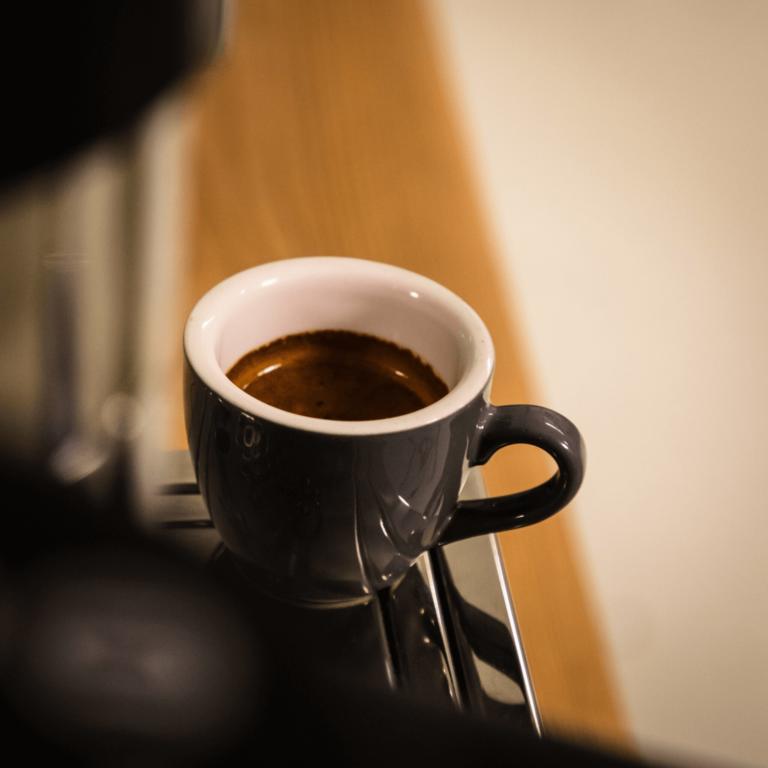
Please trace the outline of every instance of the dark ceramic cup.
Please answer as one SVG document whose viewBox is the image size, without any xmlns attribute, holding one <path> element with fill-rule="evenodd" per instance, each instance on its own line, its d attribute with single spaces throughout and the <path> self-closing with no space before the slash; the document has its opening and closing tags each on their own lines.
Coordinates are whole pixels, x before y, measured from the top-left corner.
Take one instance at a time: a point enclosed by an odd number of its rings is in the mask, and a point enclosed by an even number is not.
<svg viewBox="0 0 768 768">
<path fill-rule="evenodd" d="M 318 257 L 272 262 L 234 275 L 207 292 L 192 311 L 185 329 L 185 409 L 189 444 L 200 488 L 217 530 L 237 561 L 268 593 L 297 602 L 337 605 L 367 599 L 377 590 L 395 584 L 420 554 L 436 545 L 481 534 L 525 526 L 548 518 L 571 500 L 581 483 L 584 467 L 583 443 L 572 422 L 549 409 L 528 405 L 492 406 L 488 401 L 495 354 L 489 332 L 475 311 L 445 287 L 417 274 L 385 264 L 345 258 Z M 449 394 L 427 407 L 398 417 L 358 422 L 325 420 L 289 413 L 252 398 L 228 379 L 225 372 L 246 352 L 287 334 L 320 329 L 341 329 L 373 334 L 413 350 L 448 383 Z M 457 502 L 470 467 L 485 463 L 500 447 L 520 442 L 538 446 L 554 457 L 558 470 L 546 483 L 519 494 Z"/>
</svg>

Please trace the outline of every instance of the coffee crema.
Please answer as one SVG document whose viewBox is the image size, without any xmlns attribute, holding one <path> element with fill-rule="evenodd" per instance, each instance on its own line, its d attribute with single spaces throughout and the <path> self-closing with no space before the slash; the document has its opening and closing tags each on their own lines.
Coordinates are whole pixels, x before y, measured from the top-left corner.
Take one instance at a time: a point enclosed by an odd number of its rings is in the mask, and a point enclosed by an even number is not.
<svg viewBox="0 0 768 768">
<path fill-rule="evenodd" d="M 285 336 L 251 351 L 242 357 L 227 373 L 229 379 L 250 395 L 270 405 L 295 414 L 325 419 L 352 421 L 372 420 L 394 417 L 418 410 L 437 401 L 448 393 L 448 388 L 431 367 L 410 350 L 372 335 L 340 330 L 319 330 Z"/>
</svg>

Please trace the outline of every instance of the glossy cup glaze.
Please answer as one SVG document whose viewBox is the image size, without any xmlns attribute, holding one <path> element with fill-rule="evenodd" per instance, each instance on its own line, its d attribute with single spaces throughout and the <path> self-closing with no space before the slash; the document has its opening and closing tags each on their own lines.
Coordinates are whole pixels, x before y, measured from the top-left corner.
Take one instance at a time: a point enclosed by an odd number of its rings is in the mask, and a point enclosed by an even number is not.
<svg viewBox="0 0 768 768">
<path fill-rule="evenodd" d="M 190 448 L 200 488 L 220 536 L 239 562 L 270 593 L 299 602 L 338 604 L 364 599 L 397 580 L 424 550 L 446 541 L 529 524 L 553 514 L 574 496 L 583 475 L 582 443 L 577 429 L 561 415 L 535 406 L 492 406 L 486 403 L 495 359 L 491 337 L 476 312 L 448 289 L 420 275 L 382 263 L 334 257 L 316 257 L 273 262 L 234 275 L 210 290 L 193 309 L 185 330 L 185 411 Z M 392 418 L 355 422 L 318 419 L 279 410 L 250 396 L 228 379 L 225 372 L 248 351 L 287 334 L 324 329 L 348 330 L 379 336 L 415 352 L 432 366 L 450 388 L 446 397 L 420 410 Z M 558 463 L 558 473 L 545 484 L 521 494 L 456 504 L 469 467 L 486 461 L 499 447 L 521 441 L 546 449 Z"/>
</svg>

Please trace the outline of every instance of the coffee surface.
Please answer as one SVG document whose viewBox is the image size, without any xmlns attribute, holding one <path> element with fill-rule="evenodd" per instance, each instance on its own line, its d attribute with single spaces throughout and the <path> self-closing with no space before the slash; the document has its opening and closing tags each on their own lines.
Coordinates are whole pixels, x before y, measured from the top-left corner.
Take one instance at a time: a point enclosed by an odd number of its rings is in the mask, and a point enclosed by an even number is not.
<svg viewBox="0 0 768 768">
<path fill-rule="evenodd" d="M 230 379 L 250 395 L 273 406 L 296 414 L 326 419 L 353 421 L 388 418 L 418 410 L 438 400 L 448 393 L 448 388 L 427 363 L 409 350 L 374 336 L 339 330 L 320 330 L 285 336 L 249 352 L 236 363 L 227 374 Z"/>
</svg>

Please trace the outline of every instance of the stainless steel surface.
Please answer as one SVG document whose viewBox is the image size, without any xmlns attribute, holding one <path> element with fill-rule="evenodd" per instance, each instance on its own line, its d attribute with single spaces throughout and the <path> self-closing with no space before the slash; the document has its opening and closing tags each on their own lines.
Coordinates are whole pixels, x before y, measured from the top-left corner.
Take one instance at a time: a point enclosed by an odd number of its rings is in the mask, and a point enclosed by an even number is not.
<svg viewBox="0 0 768 768">
<path fill-rule="evenodd" d="M 489 536 L 494 562 L 499 580 L 506 614 L 507 624 L 510 630 L 518 660 L 518 664 L 521 672 L 525 698 L 531 717 L 532 723 L 538 735 L 542 736 L 542 721 L 535 692 L 515 611 L 510 588 L 507 581 L 497 534 Z"/>
<path fill-rule="evenodd" d="M 435 617 L 440 633 L 442 644 L 445 649 L 450 649 L 450 638 L 446 624 L 443 607 L 439 596 L 437 579 L 431 559 L 425 553 L 414 566 L 422 572 L 428 586 L 431 600 L 435 609 Z M 454 661 L 454 654 L 447 652 L 446 657 L 446 674 L 450 682 L 451 695 L 461 709 L 467 705 L 461 691 L 456 684 L 458 676 Z"/>
<path fill-rule="evenodd" d="M 349 630 L 355 621 L 361 637 L 355 648 L 358 662 L 370 653 L 375 679 L 380 680 L 383 668 L 389 686 L 422 699 L 471 711 L 486 717 L 503 719 L 541 735 L 540 718 L 513 605 L 495 536 L 484 536 L 447 545 L 421 557 L 399 585 L 379 595 L 367 610 L 358 610 L 345 626 L 344 644 L 358 632 Z M 197 489 L 189 457 L 184 450 L 164 455 L 160 470 L 163 483 L 153 508 L 150 521 L 160 535 L 202 559 L 210 560 L 221 545 Z M 483 497 L 485 490 L 479 472 L 473 470 L 462 495 L 467 498 Z M 342 623 L 339 616 L 349 608 L 326 611 L 313 610 L 314 614 L 338 614 L 331 623 Z M 312 619 L 313 631 L 325 632 L 321 626 L 329 621 Z M 333 636 L 326 632 L 323 642 L 334 644 Z M 381 643 L 374 641 L 375 632 L 382 632 Z"/>
</svg>

